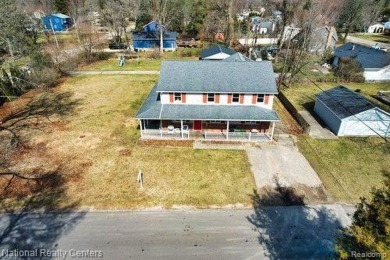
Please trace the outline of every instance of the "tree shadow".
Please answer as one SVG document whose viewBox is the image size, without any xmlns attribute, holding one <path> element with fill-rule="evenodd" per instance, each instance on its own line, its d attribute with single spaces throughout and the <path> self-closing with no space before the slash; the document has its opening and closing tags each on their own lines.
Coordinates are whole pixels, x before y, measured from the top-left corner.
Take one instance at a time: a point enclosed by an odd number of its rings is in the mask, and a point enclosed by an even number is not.
<svg viewBox="0 0 390 260">
<path fill-rule="evenodd" d="M 61 162 L 54 155 L 48 154 L 44 147 L 33 146 L 36 155 L 42 159 L 42 163 L 29 167 L 30 150 L 28 150 L 30 138 L 34 135 L 30 130 L 38 129 L 43 130 L 52 122 L 53 118 L 72 114 L 79 101 L 73 99 L 71 92 L 56 93 L 51 91 L 28 99 L 11 111 L 9 111 L 0 118 L 0 147 L 1 151 L 0 164 L 0 250 L 0 259 L 12 258 L 12 252 L 26 252 L 26 250 L 52 250 L 56 250 L 56 241 L 64 234 L 68 232 L 84 218 L 85 213 L 74 212 L 79 206 L 79 202 L 71 202 L 67 196 L 67 186 L 70 179 L 65 177 L 74 174 L 61 166 Z M 22 258 L 52 259 L 44 255 L 39 255 L 35 257 L 13 257 L 17 259 Z"/>
<path fill-rule="evenodd" d="M 276 188 L 274 193 L 269 193 L 266 195 L 260 195 L 255 189 L 251 197 L 254 209 L 254 213 L 247 217 L 247 220 L 254 225 L 254 230 L 258 232 L 258 241 L 264 250 L 264 257 L 272 259 L 325 259 L 323 258 L 335 259 L 334 247 L 335 237 L 340 227 L 342 226 L 335 212 L 328 206 L 308 206 L 304 205 L 304 197 L 295 193 L 294 189 L 288 188 Z M 282 201 L 282 206 L 266 206 L 274 203 L 276 201 Z"/>
<path fill-rule="evenodd" d="M 17 177 L 10 179 L 8 185 L 4 188 L 0 194 L 0 205 L 3 212 L 0 216 L 0 253 L 0 259 L 8 259 L 11 252 L 24 252 L 34 250 L 38 250 L 38 256 L 32 257 L 21 257 L 28 259 L 52 259 L 42 254 L 39 254 L 41 249 L 48 250 L 56 250 L 56 241 L 64 234 L 68 232 L 84 218 L 85 213 L 73 212 L 80 205 L 76 202 L 61 206 L 66 200 L 66 182 L 62 176 L 61 169 L 55 171 L 46 173 L 35 179 L 26 179 L 23 183 L 19 183 L 21 180 Z M 27 196 L 22 204 L 15 208 L 8 200 L 15 200 L 22 199 Z M 26 188 L 32 193 L 26 195 Z M 22 185 L 28 187 L 18 187 Z"/>
</svg>

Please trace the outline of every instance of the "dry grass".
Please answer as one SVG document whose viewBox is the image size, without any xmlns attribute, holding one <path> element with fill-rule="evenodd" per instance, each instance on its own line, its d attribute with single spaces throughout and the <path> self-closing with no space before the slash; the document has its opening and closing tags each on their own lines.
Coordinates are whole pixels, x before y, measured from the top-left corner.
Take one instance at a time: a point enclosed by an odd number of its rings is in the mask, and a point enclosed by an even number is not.
<svg viewBox="0 0 390 260">
<path fill-rule="evenodd" d="M 307 136 L 301 136 L 298 143 L 300 150 L 309 161 L 320 177 L 323 183 L 327 189 L 336 200 L 351 203 L 355 203 L 363 196 L 370 198 L 370 190 L 374 187 L 380 187 L 383 183 L 383 173 L 388 172 L 390 168 L 390 146 L 383 139 L 377 138 L 340 138 L 336 140 L 327 140 L 313 139 Z"/>
<path fill-rule="evenodd" d="M 316 94 L 322 91 L 311 83 L 305 83 L 293 86 L 283 91 L 288 98 L 295 106 L 298 110 L 302 110 L 314 107 L 315 95 Z M 390 90 L 390 84 L 386 83 L 316 83 L 324 90 L 329 89 L 334 87 L 338 85 L 342 85 L 350 89 L 355 90 L 359 89 L 361 94 L 377 105 L 383 108 L 388 110 L 390 108 L 374 98 L 379 90 Z"/>
<path fill-rule="evenodd" d="M 80 76 L 69 78 L 56 89 L 56 93 L 72 93 L 71 99 L 77 100 L 77 106 L 66 116 L 52 116 L 50 124 L 40 131 L 26 131 L 25 136 L 31 147 L 45 147 L 40 157 L 34 156 L 37 162 L 43 158 L 56 158 L 54 166 L 61 166 L 61 175 L 63 179 L 64 196 L 55 200 L 58 205 L 77 204 L 83 207 L 89 207 L 103 209 L 124 208 L 139 208 L 155 206 L 190 205 L 201 207 L 239 203 L 250 204 L 250 195 L 255 187 L 244 151 L 196 150 L 186 147 L 159 147 L 136 144 L 139 137 L 138 124 L 133 117 L 158 77 L 151 75 L 100 75 L 98 76 Z M 136 179 L 139 168 L 143 170 L 145 176 L 144 189 L 140 189 Z M 25 161 L 21 156 L 14 160 L 20 165 L 22 171 Z"/>
</svg>

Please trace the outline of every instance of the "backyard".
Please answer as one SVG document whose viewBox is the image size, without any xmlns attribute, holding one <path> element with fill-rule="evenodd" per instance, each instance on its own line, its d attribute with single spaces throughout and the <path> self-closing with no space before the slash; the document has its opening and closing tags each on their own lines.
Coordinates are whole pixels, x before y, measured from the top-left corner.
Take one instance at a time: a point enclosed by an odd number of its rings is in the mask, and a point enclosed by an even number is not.
<svg viewBox="0 0 390 260">
<path fill-rule="evenodd" d="M 146 75 L 100 75 L 70 77 L 48 94 L 37 95 L 49 100 L 47 106 L 57 103 L 56 110 L 67 112 L 60 115 L 53 113 L 53 109 L 48 109 L 53 115 L 31 122 L 25 122 L 28 126 L 33 123 L 35 127 L 26 127 L 20 133 L 26 149 L 22 149 L 14 154 L 10 169 L 30 177 L 53 169 L 61 180 L 61 188 L 64 194 L 56 202 L 56 207 L 64 207 L 70 205 L 77 205 L 81 208 L 109 209 L 121 209 L 155 207 L 170 207 L 177 205 L 201 207 L 218 206 L 241 203 L 250 206 L 250 196 L 255 186 L 244 151 L 217 150 L 196 150 L 189 145 L 185 147 L 171 147 L 142 143 L 138 143 L 139 134 L 137 121 L 133 117 L 158 77 Z M 16 208 L 22 205 L 36 190 L 28 180 L 2 178 L 0 184 L 7 188 L 2 190 L 0 203 L 3 209 Z M 144 175 L 144 187 L 142 190 L 136 178 L 140 168 Z M 48 202 L 55 200 L 49 192 L 44 199 Z M 20 104 L 7 104 L 6 108 L 17 109 Z"/>
<path fill-rule="evenodd" d="M 390 145 L 384 140 L 378 137 L 366 138 L 353 138 L 345 137 L 334 140 L 324 140 L 314 139 L 308 136 L 300 136 L 298 144 L 300 150 L 309 161 L 320 177 L 326 188 L 336 200 L 350 203 L 358 201 L 361 196 L 369 197 L 371 188 L 382 185 L 383 175 L 390 167 L 389 156 L 390 158 Z M 298 110 L 308 110 L 313 113 L 315 97 L 321 90 L 311 83 L 304 83 L 284 90 L 285 94 Z M 353 90 L 359 89 L 359 93 L 363 95 L 371 101 L 385 110 L 389 111 L 389 107 L 374 98 L 379 90 L 390 90 L 390 85 L 387 83 L 353 83 L 340 84 L 334 83 L 316 83 L 321 89 L 325 90 L 333 87 L 337 85 L 343 85 Z"/>
</svg>

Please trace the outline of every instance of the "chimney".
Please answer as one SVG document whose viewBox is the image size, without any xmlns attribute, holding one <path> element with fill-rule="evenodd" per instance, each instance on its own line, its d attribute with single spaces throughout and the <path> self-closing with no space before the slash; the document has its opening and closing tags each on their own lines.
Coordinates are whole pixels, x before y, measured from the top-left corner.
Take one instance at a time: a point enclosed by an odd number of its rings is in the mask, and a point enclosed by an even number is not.
<svg viewBox="0 0 390 260">
<path fill-rule="evenodd" d="M 355 45 L 353 43 L 351 50 L 354 50 L 355 49 Z"/>
</svg>

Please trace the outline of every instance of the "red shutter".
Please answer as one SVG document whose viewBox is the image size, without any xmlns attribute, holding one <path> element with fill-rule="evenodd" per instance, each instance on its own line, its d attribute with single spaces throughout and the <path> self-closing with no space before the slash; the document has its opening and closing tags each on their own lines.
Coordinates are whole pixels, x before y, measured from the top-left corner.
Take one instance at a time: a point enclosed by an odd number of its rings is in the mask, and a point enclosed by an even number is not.
<svg viewBox="0 0 390 260">
<path fill-rule="evenodd" d="M 264 98 L 264 104 L 267 105 L 269 101 L 269 95 L 265 95 Z"/>
<path fill-rule="evenodd" d="M 170 103 L 173 103 L 174 101 L 174 94 L 173 93 L 169 93 L 169 97 Z"/>
<path fill-rule="evenodd" d="M 217 105 L 220 101 L 220 94 L 215 94 L 215 102 Z"/>
<path fill-rule="evenodd" d="M 253 94 L 252 97 L 252 104 L 256 104 L 257 102 L 257 94 Z"/>
<path fill-rule="evenodd" d="M 228 104 L 231 104 L 232 102 L 232 94 L 228 94 Z"/>
<path fill-rule="evenodd" d="M 244 94 L 240 94 L 239 98 L 239 102 L 240 104 L 244 104 Z"/>
<path fill-rule="evenodd" d="M 186 103 L 186 93 L 182 93 L 182 103 Z"/>
<path fill-rule="evenodd" d="M 203 103 L 207 103 L 207 93 L 203 93 Z"/>
</svg>

